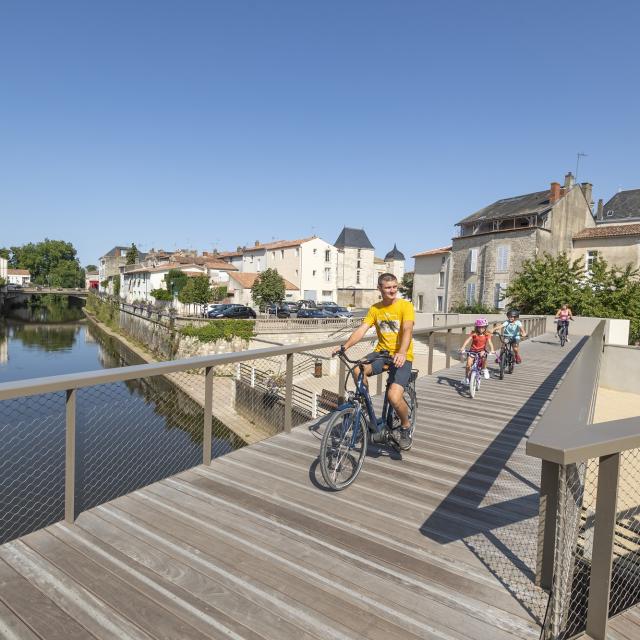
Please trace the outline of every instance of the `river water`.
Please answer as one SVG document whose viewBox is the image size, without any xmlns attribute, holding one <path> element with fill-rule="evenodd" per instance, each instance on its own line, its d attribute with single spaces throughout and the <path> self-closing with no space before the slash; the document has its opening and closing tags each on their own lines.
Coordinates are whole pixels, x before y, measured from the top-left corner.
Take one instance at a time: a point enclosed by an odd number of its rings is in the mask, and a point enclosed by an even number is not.
<svg viewBox="0 0 640 640">
<path fill-rule="evenodd" d="M 203 409 L 165 377 L 156 377 L 89 387 L 77 391 L 76 480 L 76 512 L 82 511 L 198 464 L 202 461 Z M 60 392 L 0 401 L 0 544 L 64 518 L 65 428 L 65 393 Z M 84 319 L 81 299 L 44 295 L 24 299 L 5 309 L 0 319 L 0 384 L 25 379 L 117 367 L 141 363 L 137 355 Z M 221 425 L 215 426 L 212 456 L 219 456 L 242 445 L 241 441 Z"/>
</svg>

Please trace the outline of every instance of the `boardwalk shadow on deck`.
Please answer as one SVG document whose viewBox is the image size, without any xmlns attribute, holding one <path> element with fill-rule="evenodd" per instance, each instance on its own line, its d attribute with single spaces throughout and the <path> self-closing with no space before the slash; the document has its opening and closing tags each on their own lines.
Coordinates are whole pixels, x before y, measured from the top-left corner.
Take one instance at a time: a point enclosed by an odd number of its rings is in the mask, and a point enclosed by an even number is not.
<svg viewBox="0 0 640 640">
<path fill-rule="evenodd" d="M 549 396 L 567 370 L 586 338 L 582 338 L 567 353 L 498 434 L 450 492 L 424 522 L 420 529 L 423 535 L 442 544 L 460 541 L 473 553 L 516 599 L 537 623 L 541 623 L 546 599 L 541 591 L 534 589 L 534 572 L 525 558 L 531 555 L 531 523 L 526 521 L 538 516 L 539 487 L 510 467 L 509 463 L 517 448 L 522 445 Z M 523 486 L 534 492 L 497 503 L 481 506 L 499 476 L 505 471 L 518 483 L 521 495 Z M 464 521 L 452 519 L 452 515 L 460 510 L 459 501 L 465 498 L 469 501 L 468 486 L 473 484 L 475 508 L 471 507 L 466 510 Z M 440 378 L 439 383 L 455 385 L 450 378 Z"/>
</svg>

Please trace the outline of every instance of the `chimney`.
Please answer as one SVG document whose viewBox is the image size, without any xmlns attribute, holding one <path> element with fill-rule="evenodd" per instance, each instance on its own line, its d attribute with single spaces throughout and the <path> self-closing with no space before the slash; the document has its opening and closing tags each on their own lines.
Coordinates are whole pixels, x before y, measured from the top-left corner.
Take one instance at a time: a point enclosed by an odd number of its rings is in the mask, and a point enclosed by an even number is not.
<svg viewBox="0 0 640 640">
<path fill-rule="evenodd" d="M 115 252 L 115 257 L 120 257 L 121 255 L 121 250 L 118 248 L 116 248 L 114 254 Z"/>
<path fill-rule="evenodd" d="M 550 188 L 550 196 L 549 201 L 551 205 L 555 204 L 560 198 L 560 184 L 557 182 L 552 182 Z"/>
<path fill-rule="evenodd" d="M 260 246 L 260 241 L 258 240 L 256 240 L 254 244 L 255 248 L 256 247 Z"/>
<path fill-rule="evenodd" d="M 591 210 L 593 208 L 592 193 L 592 184 L 587 182 L 581 183 L 581 188 L 583 192 L 585 198 Z"/>
<path fill-rule="evenodd" d="M 565 177 L 564 187 L 567 191 L 568 190 L 573 187 L 575 180 L 574 182 L 574 177 L 572 173 L 568 172 Z"/>
<path fill-rule="evenodd" d="M 603 204 L 603 200 L 599 198 L 598 202 L 596 219 L 600 221 L 604 219 Z"/>
</svg>

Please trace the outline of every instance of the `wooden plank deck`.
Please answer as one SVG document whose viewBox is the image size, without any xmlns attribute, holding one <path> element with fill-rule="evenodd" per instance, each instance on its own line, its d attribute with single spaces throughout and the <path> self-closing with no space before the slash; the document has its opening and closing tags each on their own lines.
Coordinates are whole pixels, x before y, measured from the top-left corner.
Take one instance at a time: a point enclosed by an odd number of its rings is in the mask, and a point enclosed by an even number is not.
<svg viewBox="0 0 640 640">
<path fill-rule="evenodd" d="M 475 401 L 460 393 L 461 365 L 418 380 L 419 412 L 414 448 L 400 456 L 373 449 L 357 482 L 343 493 L 325 492 L 316 460 L 321 429 L 299 428 L 215 460 L 210 467 L 198 467 L 81 514 L 74 526 L 56 524 L 0 547 L 0 638 L 53 638 L 292 639 L 388 639 L 493 640 L 538 639 L 547 596 L 532 584 L 536 552 L 539 461 L 524 456 L 526 436 L 573 355 L 570 349 L 560 349 L 548 335 L 522 345 L 525 362 L 508 381 L 485 381 Z"/>
</svg>

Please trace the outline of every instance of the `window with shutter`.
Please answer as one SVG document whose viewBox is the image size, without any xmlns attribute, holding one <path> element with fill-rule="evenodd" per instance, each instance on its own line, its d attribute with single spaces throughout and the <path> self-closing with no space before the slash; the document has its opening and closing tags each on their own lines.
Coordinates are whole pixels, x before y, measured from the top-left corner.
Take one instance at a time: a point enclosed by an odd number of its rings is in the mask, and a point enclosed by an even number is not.
<svg viewBox="0 0 640 640">
<path fill-rule="evenodd" d="M 476 284 L 474 283 L 468 283 L 467 286 L 467 304 L 471 305 L 475 302 L 475 298 Z"/>
<path fill-rule="evenodd" d="M 495 307 L 499 309 L 504 309 L 506 305 L 506 301 L 504 298 L 507 286 L 506 283 L 495 283 Z"/>
<path fill-rule="evenodd" d="M 496 261 L 496 272 L 504 273 L 508 272 L 509 254 L 509 245 L 504 245 L 497 248 Z"/>
<path fill-rule="evenodd" d="M 478 253 L 478 249 L 471 249 L 469 257 L 469 269 L 470 273 L 477 273 Z"/>
</svg>

